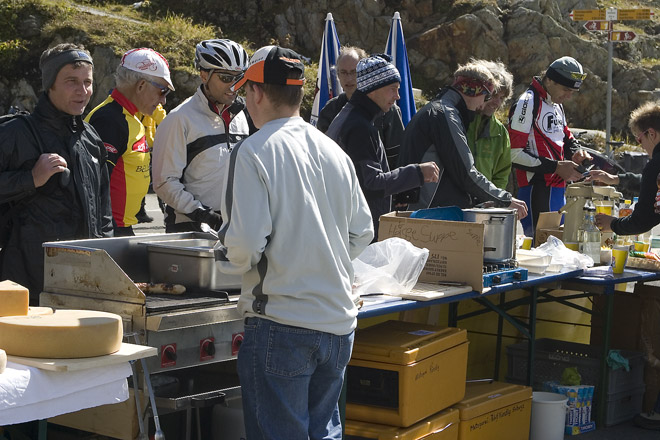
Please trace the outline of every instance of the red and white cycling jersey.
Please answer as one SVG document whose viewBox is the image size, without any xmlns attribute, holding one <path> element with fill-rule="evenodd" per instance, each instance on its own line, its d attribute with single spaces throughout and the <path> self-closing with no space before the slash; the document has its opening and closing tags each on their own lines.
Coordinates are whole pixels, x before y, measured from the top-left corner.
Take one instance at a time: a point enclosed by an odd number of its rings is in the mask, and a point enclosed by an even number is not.
<svg viewBox="0 0 660 440">
<path fill-rule="evenodd" d="M 567 126 L 563 106 L 552 102 L 549 96 L 538 78 L 534 78 L 530 87 L 520 96 L 509 117 L 509 125 L 508 129 L 511 143 L 511 154 L 512 162 L 516 168 L 516 176 L 519 187 L 542 182 L 547 186 L 558 187 L 564 187 L 565 183 L 563 179 L 554 173 L 557 161 L 565 160 L 566 155 L 565 150 L 570 149 L 566 143 L 572 143 L 573 137 Z"/>
</svg>

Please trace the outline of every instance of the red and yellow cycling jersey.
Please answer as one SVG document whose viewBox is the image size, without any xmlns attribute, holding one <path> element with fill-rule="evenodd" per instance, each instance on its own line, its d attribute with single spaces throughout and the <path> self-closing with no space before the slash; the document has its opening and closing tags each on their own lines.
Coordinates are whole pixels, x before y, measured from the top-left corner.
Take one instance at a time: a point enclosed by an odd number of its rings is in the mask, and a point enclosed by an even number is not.
<svg viewBox="0 0 660 440">
<path fill-rule="evenodd" d="M 140 208 L 142 200 L 147 193 L 150 180 L 150 174 L 149 170 L 151 157 L 145 135 L 144 127 L 136 115 L 138 111 L 135 105 L 116 89 L 102 103 L 91 111 L 86 119 L 97 131 L 104 143 L 108 156 L 108 167 L 110 171 L 110 190 L 113 218 L 117 227 L 125 227 L 137 224 L 136 215 Z"/>
</svg>

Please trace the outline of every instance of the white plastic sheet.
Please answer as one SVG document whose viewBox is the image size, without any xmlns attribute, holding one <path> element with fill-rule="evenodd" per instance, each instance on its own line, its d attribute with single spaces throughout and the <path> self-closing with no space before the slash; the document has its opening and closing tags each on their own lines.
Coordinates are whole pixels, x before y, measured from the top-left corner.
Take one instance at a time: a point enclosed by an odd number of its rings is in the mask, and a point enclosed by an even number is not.
<svg viewBox="0 0 660 440">
<path fill-rule="evenodd" d="M 360 295 L 379 293 L 390 294 L 400 294 L 410 292 L 417 282 L 427 260 L 429 253 L 428 249 L 416 247 L 406 240 L 394 237 L 370 245 L 353 262 L 355 276 L 353 293 Z"/>
</svg>

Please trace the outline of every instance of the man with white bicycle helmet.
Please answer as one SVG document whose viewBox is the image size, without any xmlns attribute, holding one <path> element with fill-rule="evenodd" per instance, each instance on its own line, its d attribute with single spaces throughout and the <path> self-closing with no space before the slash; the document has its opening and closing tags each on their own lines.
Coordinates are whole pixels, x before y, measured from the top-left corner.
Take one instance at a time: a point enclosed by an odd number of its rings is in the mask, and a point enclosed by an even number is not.
<svg viewBox="0 0 660 440">
<path fill-rule="evenodd" d="M 196 93 L 170 112 L 157 129 L 154 144 L 152 171 L 154 191 L 166 203 L 165 218 L 166 232 L 200 231 L 204 222 L 217 231 L 222 223 L 220 208 L 220 197 L 223 191 L 229 157 L 233 145 L 255 131 L 246 113 L 244 100 L 231 90 L 231 86 L 242 77 L 248 63 L 248 55 L 240 45 L 228 39 L 213 39 L 203 41 L 196 45 L 195 63 L 200 72 L 201 83 Z"/>
</svg>

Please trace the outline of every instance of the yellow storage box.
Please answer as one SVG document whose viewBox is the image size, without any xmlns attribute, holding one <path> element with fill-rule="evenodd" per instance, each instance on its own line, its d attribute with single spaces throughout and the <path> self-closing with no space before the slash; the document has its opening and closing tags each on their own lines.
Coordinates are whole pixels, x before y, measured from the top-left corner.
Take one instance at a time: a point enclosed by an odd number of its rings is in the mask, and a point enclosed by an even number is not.
<svg viewBox="0 0 660 440">
<path fill-rule="evenodd" d="M 420 439 L 429 440 L 457 440 L 459 427 L 459 411 L 455 409 L 450 408 L 431 416 L 407 428 L 403 428 L 365 422 L 350 420 L 345 420 L 345 436 L 346 440 L 416 440 Z"/>
<path fill-rule="evenodd" d="M 356 331 L 353 354 L 347 370 L 347 392 L 346 419 L 356 420 L 401 427 L 408 427 L 460 401 L 464 398 L 468 348 L 467 334 L 465 330 L 398 321 L 389 321 Z"/>
<path fill-rule="evenodd" d="M 532 399 L 532 388 L 524 386 L 494 381 L 480 381 L 478 382 L 469 382 L 466 387 L 465 398 L 453 407 L 460 411 L 459 440 L 525 440 L 529 439 Z"/>
</svg>

